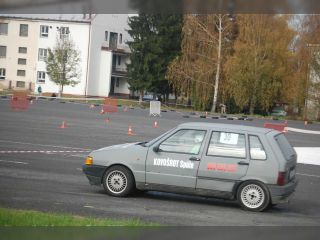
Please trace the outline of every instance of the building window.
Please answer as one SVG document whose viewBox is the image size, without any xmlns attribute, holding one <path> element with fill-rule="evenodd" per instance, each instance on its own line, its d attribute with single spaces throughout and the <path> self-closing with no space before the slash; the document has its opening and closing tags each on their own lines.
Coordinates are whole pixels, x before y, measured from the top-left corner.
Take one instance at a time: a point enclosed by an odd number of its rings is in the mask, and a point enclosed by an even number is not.
<svg viewBox="0 0 320 240">
<path fill-rule="evenodd" d="M 5 46 L 0 46 L 0 58 L 6 58 L 7 47 Z"/>
<path fill-rule="evenodd" d="M 60 27 L 60 31 L 59 29 L 60 33 L 60 39 L 65 39 L 69 37 L 69 32 L 70 34 L 69 27 Z"/>
<path fill-rule="evenodd" d="M 16 87 L 21 88 L 25 88 L 25 82 L 23 81 L 17 81 L 16 83 Z"/>
<path fill-rule="evenodd" d="M 20 36 L 27 37 L 28 35 L 28 24 L 20 24 Z"/>
<path fill-rule="evenodd" d="M 121 56 L 118 56 L 118 65 L 121 65 Z"/>
<path fill-rule="evenodd" d="M 122 34 L 120 32 L 119 43 L 122 44 Z"/>
<path fill-rule="evenodd" d="M 39 48 L 38 56 L 38 60 L 41 61 L 43 61 L 47 59 L 48 50 L 43 48 Z"/>
<path fill-rule="evenodd" d="M 108 41 L 108 31 L 105 31 L 105 41 Z"/>
<path fill-rule="evenodd" d="M 43 71 L 38 71 L 37 76 L 37 82 L 40 83 L 45 83 L 45 81 L 46 73 Z"/>
<path fill-rule="evenodd" d="M 25 76 L 26 75 L 26 71 L 24 70 L 17 70 L 17 76 Z"/>
<path fill-rule="evenodd" d="M 19 47 L 19 48 L 18 52 L 21 53 L 26 54 L 27 52 L 27 48 L 25 47 Z"/>
<path fill-rule="evenodd" d="M 40 37 L 48 37 L 49 30 L 49 26 L 45 25 L 40 25 Z"/>
<path fill-rule="evenodd" d="M 6 76 L 6 69 L 4 68 L 0 68 L 0 80 L 4 80 Z"/>
<path fill-rule="evenodd" d="M 119 87 L 120 83 L 120 79 L 118 78 L 116 78 L 116 87 Z"/>
<path fill-rule="evenodd" d="M 18 58 L 18 64 L 21 65 L 26 65 L 27 60 L 23 58 Z"/>
<path fill-rule="evenodd" d="M 0 35 L 8 35 L 8 23 L 0 23 Z"/>
</svg>

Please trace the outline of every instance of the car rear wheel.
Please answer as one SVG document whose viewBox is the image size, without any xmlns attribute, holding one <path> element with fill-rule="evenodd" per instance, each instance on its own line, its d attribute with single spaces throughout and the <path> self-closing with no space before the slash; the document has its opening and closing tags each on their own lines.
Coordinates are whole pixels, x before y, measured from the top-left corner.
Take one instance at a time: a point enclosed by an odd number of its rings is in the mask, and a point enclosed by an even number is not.
<svg viewBox="0 0 320 240">
<path fill-rule="evenodd" d="M 127 196 L 133 191 L 134 187 L 134 178 L 130 170 L 122 166 L 113 166 L 106 171 L 103 177 L 103 186 L 105 191 L 110 195 L 118 197 L 123 197 Z"/>
<path fill-rule="evenodd" d="M 237 196 L 238 201 L 241 206 L 246 210 L 253 211 L 257 212 L 265 210 L 269 205 L 270 201 L 270 195 L 268 190 L 266 186 L 263 184 L 259 182 L 255 181 L 248 181 L 241 184 L 238 189 Z"/>
</svg>

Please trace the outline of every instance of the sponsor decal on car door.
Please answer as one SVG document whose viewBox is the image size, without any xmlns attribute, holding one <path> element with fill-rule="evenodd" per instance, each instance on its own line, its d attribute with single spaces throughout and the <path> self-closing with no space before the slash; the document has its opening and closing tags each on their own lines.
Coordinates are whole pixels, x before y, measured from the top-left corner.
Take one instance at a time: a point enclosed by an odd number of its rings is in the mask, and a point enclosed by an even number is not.
<svg viewBox="0 0 320 240">
<path fill-rule="evenodd" d="M 207 148 L 206 148 L 201 160 L 198 173 L 198 178 L 196 188 L 199 189 L 204 189 L 220 191 L 232 191 L 235 182 L 244 176 L 245 176 L 249 165 L 249 160 L 247 152 L 246 135 L 243 133 L 238 133 L 219 131 L 212 131 L 210 139 Z"/>
<path fill-rule="evenodd" d="M 158 184 L 175 186 L 180 187 L 195 188 L 197 173 L 199 165 L 201 153 L 203 148 L 206 131 L 201 130 L 181 129 L 175 132 L 163 141 L 159 143 L 155 143 L 149 150 L 146 162 L 146 184 Z"/>
</svg>

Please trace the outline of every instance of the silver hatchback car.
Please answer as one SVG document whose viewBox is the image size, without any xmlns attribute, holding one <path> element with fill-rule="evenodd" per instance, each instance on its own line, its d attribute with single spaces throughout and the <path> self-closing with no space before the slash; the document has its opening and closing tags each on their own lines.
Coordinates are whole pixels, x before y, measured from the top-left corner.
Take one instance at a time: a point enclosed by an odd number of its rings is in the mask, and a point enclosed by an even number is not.
<svg viewBox="0 0 320 240">
<path fill-rule="evenodd" d="M 294 192 L 297 185 L 295 174 L 297 159 L 297 155 L 283 133 L 270 129 L 226 124 L 204 123 L 184 123 L 151 141 L 125 144 L 112 146 L 93 151 L 87 158 L 83 166 L 83 170 L 92 185 L 102 185 L 107 193 L 112 196 L 123 197 L 129 195 L 134 189 L 159 191 L 236 200 L 244 209 L 254 211 L 264 211 L 267 207 L 283 202 L 287 202 Z"/>
</svg>

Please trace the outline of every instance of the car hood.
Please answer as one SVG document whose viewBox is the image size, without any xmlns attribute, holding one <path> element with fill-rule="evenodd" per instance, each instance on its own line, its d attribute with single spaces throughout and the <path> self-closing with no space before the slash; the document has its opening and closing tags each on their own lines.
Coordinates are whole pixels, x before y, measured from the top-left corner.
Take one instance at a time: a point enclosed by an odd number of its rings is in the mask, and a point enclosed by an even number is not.
<svg viewBox="0 0 320 240">
<path fill-rule="evenodd" d="M 114 145 L 106 147 L 93 151 L 94 152 L 104 151 L 109 150 L 124 149 L 126 149 L 132 146 L 139 144 L 139 142 L 134 142 L 136 143 L 129 143 Z"/>
</svg>

